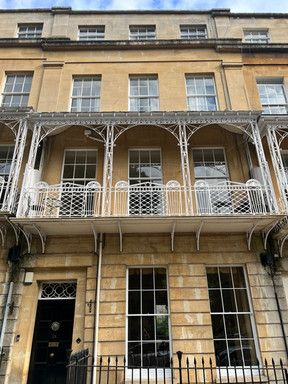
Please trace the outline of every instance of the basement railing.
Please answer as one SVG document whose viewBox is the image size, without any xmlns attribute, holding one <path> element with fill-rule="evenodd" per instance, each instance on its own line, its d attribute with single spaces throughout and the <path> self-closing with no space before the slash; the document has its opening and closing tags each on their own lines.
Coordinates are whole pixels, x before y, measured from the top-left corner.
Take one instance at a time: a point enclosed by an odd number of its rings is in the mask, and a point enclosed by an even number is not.
<svg viewBox="0 0 288 384">
<path fill-rule="evenodd" d="M 127 383 L 131 384 L 135 383 L 139 384 L 143 383 L 180 384 L 235 384 L 288 384 L 288 377 L 287 368 L 283 363 L 281 359 L 276 364 L 273 358 L 269 362 L 265 359 L 262 364 L 256 359 L 253 361 L 239 363 L 236 358 L 232 366 L 221 365 L 217 365 L 214 358 L 206 357 L 191 358 L 191 356 L 184 356 L 182 352 L 178 351 L 176 357 L 172 358 L 161 356 L 157 357 L 151 353 L 151 357 L 146 357 L 147 365 L 136 364 L 122 357 L 113 356 L 105 358 L 100 357 L 96 364 L 92 356 L 90 356 L 88 350 L 84 350 L 72 354 L 67 369 L 67 373 L 66 384 L 87 384 L 92 382 L 91 377 L 94 372 L 95 384 L 123 384 Z"/>
<path fill-rule="evenodd" d="M 23 203 L 18 217 L 45 218 L 71 217 L 75 218 L 98 217 L 123 217 L 180 216 L 243 215 L 265 215 L 277 212 L 273 209 L 268 209 L 265 188 L 256 180 L 252 179 L 244 183 L 238 183 L 227 181 L 211 185 L 202 180 L 197 181 L 190 190 L 186 189 L 176 181 L 170 181 L 166 184 L 158 184 L 149 182 L 131 185 L 126 181 L 120 181 L 109 191 L 111 198 L 110 208 L 107 213 L 103 214 L 101 205 L 105 191 L 98 182 L 91 182 L 86 185 L 67 183 L 52 185 L 42 182 L 24 191 Z M 192 207 L 187 208 L 186 199 L 190 192 L 192 197 Z"/>
</svg>

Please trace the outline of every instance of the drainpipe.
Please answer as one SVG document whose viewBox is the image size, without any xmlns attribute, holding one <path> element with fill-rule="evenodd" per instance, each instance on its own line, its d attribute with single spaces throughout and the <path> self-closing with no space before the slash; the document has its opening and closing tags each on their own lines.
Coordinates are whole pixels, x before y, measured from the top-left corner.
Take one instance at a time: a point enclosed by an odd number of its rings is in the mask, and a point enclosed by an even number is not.
<svg viewBox="0 0 288 384">
<path fill-rule="evenodd" d="M 0 338 L 0 363 L 2 362 L 2 358 L 3 348 L 4 338 L 6 330 L 7 321 L 10 307 L 12 300 L 12 296 L 14 283 L 10 281 L 9 286 L 8 293 L 5 305 L 5 308 L 3 320 L 1 329 Z"/>
<path fill-rule="evenodd" d="M 99 318 L 100 296 L 101 274 L 102 261 L 103 241 L 103 235 L 101 232 L 100 236 L 98 252 L 98 262 L 97 277 L 97 281 L 96 294 L 97 292 L 96 301 L 95 312 L 94 333 L 95 337 L 94 342 L 93 355 L 94 361 L 92 375 L 92 384 L 96 384 L 97 382 L 97 365 L 98 349 L 99 327 Z"/>
</svg>

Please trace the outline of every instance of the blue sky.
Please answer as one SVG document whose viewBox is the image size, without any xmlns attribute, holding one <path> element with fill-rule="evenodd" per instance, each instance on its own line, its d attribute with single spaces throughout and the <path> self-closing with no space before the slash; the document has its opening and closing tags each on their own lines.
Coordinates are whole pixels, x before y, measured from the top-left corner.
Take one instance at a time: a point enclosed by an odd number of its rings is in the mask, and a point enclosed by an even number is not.
<svg viewBox="0 0 288 384">
<path fill-rule="evenodd" d="M 117 9 L 115 10 L 124 9 L 187 9 L 200 9 L 223 8 L 229 8 L 235 12 L 288 12 L 288 0 L 233 0 L 207 0 L 203 1 L 197 0 L 45 0 L 0 0 L 0 8 L 7 8 L 11 9 L 16 8 L 48 8 L 54 6 L 70 6 L 74 9 Z"/>
</svg>

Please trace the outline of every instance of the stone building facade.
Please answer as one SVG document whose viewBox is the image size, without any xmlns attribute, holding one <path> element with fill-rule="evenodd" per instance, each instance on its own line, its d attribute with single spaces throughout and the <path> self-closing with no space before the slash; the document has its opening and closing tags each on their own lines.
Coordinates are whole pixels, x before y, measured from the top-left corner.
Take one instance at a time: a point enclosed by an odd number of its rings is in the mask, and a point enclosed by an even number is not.
<svg viewBox="0 0 288 384">
<path fill-rule="evenodd" d="M 179 350 L 188 358 L 211 360 L 216 367 L 255 366 L 271 360 L 287 362 L 288 307 L 287 225 L 288 107 L 287 14 L 234 14 L 226 9 L 206 11 L 74 11 L 68 8 L 30 10 L 0 11 L 0 68 L 1 102 L 0 121 L 1 285 L 2 327 L 0 338 L 1 358 L 1 382 L 12 384 L 65 382 L 65 367 L 69 353 L 88 349 L 98 365 L 100 356 L 126 358 L 128 366 L 166 368 Z M 96 382 L 94 370 L 90 382 Z"/>
</svg>

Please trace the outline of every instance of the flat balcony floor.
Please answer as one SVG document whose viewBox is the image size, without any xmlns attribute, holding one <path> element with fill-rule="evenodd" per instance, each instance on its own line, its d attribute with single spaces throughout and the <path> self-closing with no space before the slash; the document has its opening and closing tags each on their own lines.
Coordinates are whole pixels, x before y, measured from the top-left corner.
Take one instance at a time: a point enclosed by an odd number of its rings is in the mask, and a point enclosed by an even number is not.
<svg viewBox="0 0 288 384">
<path fill-rule="evenodd" d="M 246 215 L 230 216 L 226 215 L 208 216 L 163 217 L 159 216 L 155 217 L 118 217 L 96 218 L 12 218 L 10 222 L 19 224 L 25 229 L 32 233 L 37 233 L 33 229 L 35 225 L 42 232 L 47 235 L 55 236 L 82 235 L 93 234 L 93 230 L 99 233 L 177 233 L 197 233 L 197 232 L 214 234 L 227 233 L 240 233 L 259 232 L 267 228 L 278 221 L 280 221 L 286 216 L 277 214 L 255 215 Z"/>
</svg>

